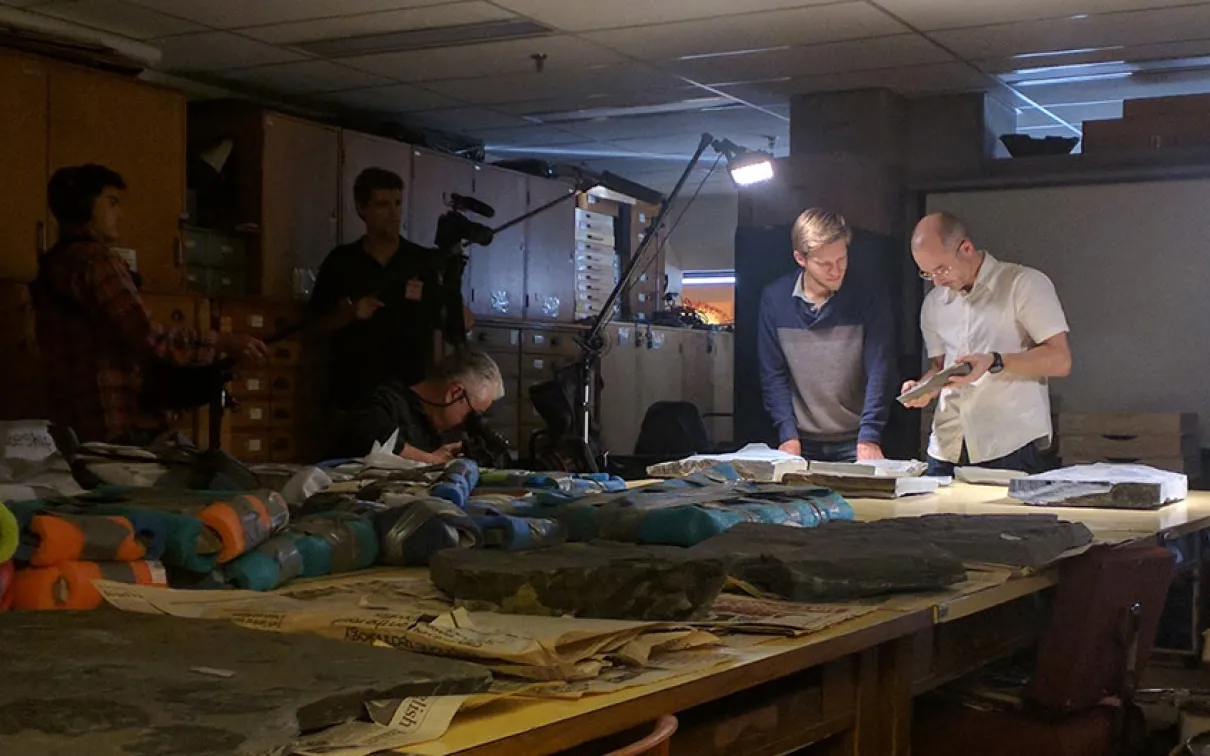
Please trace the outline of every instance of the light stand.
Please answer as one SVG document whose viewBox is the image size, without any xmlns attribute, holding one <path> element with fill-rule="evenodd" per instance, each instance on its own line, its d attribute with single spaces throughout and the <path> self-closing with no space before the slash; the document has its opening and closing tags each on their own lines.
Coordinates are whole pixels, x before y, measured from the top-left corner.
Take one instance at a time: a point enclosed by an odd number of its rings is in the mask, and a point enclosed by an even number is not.
<svg viewBox="0 0 1210 756">
<path fill-rule="evenodd" d="M 648 250 L 654 245 L 661 227 L 688 178 L 706 150 L 711 147 L 728 160 L 729 169 L 738 183 L 745 183 L 737 173 L 741 161 L 748 162 L 749 155 L 758 157 L 760 162 L 766 162 L 762 153 L 751 153 L 728 140 L 717 140 L 710 133 L 703 133 L 697 147 L 671 192 L 661 204 L 660 209 L 638 248 L 630 257 L 620 277 L 588 331 L 578 341 L 582 349 L 579 357 L 580 381 L 577 402 L 577 439 L 580 446 L 580 455 L 589 472 L 599 472 L 596 457 L 591 446 L 591 412 L 593 405 L 593 392 L 604 347 L 603 331 L 612 319 L 614 309 L 621 295 L 630 285 Z"/>
</svg>

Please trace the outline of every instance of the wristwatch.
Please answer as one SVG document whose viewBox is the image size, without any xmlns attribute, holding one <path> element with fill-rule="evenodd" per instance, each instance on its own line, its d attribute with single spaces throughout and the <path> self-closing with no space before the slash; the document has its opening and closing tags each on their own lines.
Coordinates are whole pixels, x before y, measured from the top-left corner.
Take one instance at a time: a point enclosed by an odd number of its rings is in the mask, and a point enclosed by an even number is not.
<svg viewBox="0 0 1210 756">
<path fill-rule="evenodd" d="M 992 354 L 993 360 L 991 365 L 988 370 L 989 373 L 994 374 L 998 374 L 1004 369 L 1004 365 L 1002 355 L 998 352 L 993 352 Z"/>
</svg>

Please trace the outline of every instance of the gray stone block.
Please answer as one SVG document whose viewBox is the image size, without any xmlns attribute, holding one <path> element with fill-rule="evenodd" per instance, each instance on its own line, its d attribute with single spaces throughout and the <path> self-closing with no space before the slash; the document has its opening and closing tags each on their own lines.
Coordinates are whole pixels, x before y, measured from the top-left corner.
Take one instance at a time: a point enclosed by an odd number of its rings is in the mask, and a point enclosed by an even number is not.
<svg viewBox="0 0 1210 756">
<path fill-rule="evenodd" d="M 490 672 L 475 664 L 311 636 L 244 629 L 226 621 L 182 619 L 104 609 L 92 612 L 28 612 L 0 613 L 0 751 L 7 756 L 274 756 L 286 754 L 297 735 L 362 717 L 366 700 L 481 692 L 490 686 Z"/>
</svg>

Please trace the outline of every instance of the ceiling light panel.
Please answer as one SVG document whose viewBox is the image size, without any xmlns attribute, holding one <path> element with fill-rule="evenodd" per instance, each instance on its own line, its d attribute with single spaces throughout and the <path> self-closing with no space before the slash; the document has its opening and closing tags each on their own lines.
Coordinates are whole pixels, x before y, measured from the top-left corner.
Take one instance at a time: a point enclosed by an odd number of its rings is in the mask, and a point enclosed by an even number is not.
<svg viewBox="0 0 1210 756">
<path fill-rule="evenodd" d="M 1188 4 L 1189 0 L 1011 0 L 961 0 L 875 0 L 878 4 L 916 27 L 926 31 L 984 26 L 1045 19 L 1067 19 L 1074 15 L 1085 14 L 1095 15 L 1115 12 L 1151 9 Z"/>
<path fill-rule="evenodd" d="M 587 33 L 586 38 L 634 57 L 646 59 L 671 59 L 683 56 L 848 40 L 906 33 L 910 30 L 864 2 L 846 2 L 835 4 L 737 16 L 726 18 L 647 26 L 638 28 Z"/>
<path fill-rule="evenodd" d="M 669 0 L 615 0 L 595 3 L 573 2 L 553 2 L 549 0 L 497 0 L 497 4 L 519 14 L 527 16 L 566 31 L 585 31 L 649 25 L 709 18 L 743 15 L 751 13 L 830 3 L 836 0 L 746 0 L 740 3 L 733 0 L 693 0 L 689 2 L 676 2 Z"/>
<path fill-rule="evenodd" d="M 662 63 L 661 67 L 701 83 L 727 83 L 792 76 L 823 74 L 866 69 L 952 61 L 952 57 L 920 35 L 908 34 L 873 39 L 780 48 L 762 52 L 721 57 L 699 57 Z"/>
</svg>

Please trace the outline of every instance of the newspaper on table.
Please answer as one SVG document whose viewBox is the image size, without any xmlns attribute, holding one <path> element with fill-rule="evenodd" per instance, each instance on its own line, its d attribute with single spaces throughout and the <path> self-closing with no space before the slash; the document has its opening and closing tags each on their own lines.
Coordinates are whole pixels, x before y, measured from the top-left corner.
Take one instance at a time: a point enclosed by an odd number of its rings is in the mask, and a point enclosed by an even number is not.
<svg viewBox="0 0 1210 756">
<path fill-rule="evenodd" d="M 874 612 L 878 607 L 837 604 L 807 604 L 733 593 L 723 593 L 716 599 L 710 616 L 695 624 L 702 628 L 735 632 L 778 635 L 796 637 L 824 630 L 835 625 Z"/>
<path fill-rule="evenodd" d="M 466 701 L 467 696 L 432 696 L 367 702 L 367 710 L 372 722 L 353 721 L 301 737 L 293 744 L 292 753 L 298 756 L 365 756 L 387 750 L 392 750 L 436 739 L 445 734 L 453 718 Z"/>
<path fill-rule="evenodd" d="M 669 630 L 667 623 L 617 621 L 467 612 L 460 608 L 438 615 L 400 603 L 387 610 L 363 607 L 357 594 L 336 595 L 304 601 L 290 596 L 241 591 L 193 591 L 125 584 L 99 580 L 94 584 L 110 604 L 123 610 L 191 618 L 228 619 L 244 627 L 279 632 L 308 632 L 334 639 L 383 645 L 412 651 L 491 664 L 526 666 L 551 670 L 572 669 L 604 652 L 621 648 L 644 632 Z"/>
</svg>

